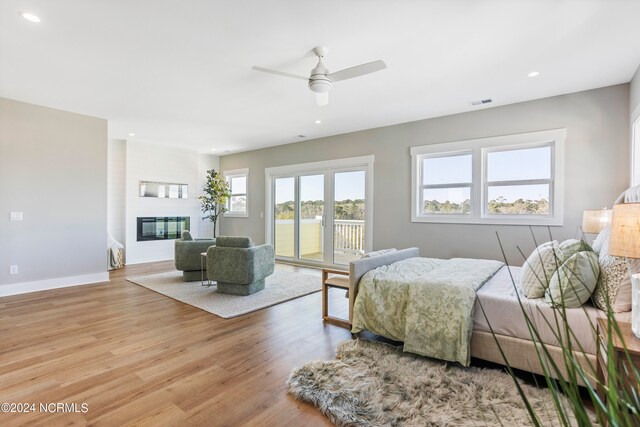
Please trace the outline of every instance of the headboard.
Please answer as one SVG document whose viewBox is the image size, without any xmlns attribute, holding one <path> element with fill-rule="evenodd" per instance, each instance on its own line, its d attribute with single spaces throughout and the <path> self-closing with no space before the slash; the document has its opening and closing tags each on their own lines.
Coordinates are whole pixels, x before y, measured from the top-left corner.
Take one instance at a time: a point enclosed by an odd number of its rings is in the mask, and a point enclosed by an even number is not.
<svg viewBox="0 0 640 427">
<path fill-rule="evenodd" d="M 350 288 L 354 290 L 355 295 L 357 292 L 357 286 L 361 278 L 369 271 L 384 265 L 388 265 L 408 258 L 419 257 L 419 248 L 413 247 L 388 253 L 383 255 L 351 261 L 349 265 L 349 272 Z"/>
<path fill-rule="evenodd" d="M 640 186 L 635 186 L 628 189 L 620 195 L 614 204 L 629 203 L 640 203 Z"/>
</svg>

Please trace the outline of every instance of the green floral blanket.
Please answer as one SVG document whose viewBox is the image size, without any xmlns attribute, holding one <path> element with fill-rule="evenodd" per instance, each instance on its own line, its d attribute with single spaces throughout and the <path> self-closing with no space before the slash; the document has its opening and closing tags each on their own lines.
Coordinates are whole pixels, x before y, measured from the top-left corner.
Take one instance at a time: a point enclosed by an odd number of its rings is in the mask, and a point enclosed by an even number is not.
<svg viewBox="0 0 640 427">
<path fill-rule="evenodd" d="M 456 361 L 468 367 L 470 361 L 470 349 L 476 292 L 503 264 L 498 261 L 456 258 L 449 260 L 426 258 L 411 258 L 368 271 L 360 281 L 354 307 L 352 332 L 356 333 L 365 330 L 395 340 L 404 342 L 404 351 L 449 361 Z"/>
</svg>

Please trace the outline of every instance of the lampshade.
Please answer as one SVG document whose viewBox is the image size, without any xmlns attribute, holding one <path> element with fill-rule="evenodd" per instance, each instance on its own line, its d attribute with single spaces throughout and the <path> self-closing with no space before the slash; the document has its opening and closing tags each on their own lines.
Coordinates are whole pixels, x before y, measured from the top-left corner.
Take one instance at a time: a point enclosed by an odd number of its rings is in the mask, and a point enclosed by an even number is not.
<svg viewBox="0 0 640 427">
<path fill-rule="evenodd" d="M 614 206 L 613 211 L 610 241 L 609 242 L 609 255 L 631 258 L 640 258 L 640 203 L 628 203 Z"/>
<path fill-rule="evenodd" d="M 582 232 L 588 234 L 598 234 L 600 231 L 611 223 L 612 210 L 604 208 L 602 209 L 585 210 L 583 213 Z"/>
</svg>

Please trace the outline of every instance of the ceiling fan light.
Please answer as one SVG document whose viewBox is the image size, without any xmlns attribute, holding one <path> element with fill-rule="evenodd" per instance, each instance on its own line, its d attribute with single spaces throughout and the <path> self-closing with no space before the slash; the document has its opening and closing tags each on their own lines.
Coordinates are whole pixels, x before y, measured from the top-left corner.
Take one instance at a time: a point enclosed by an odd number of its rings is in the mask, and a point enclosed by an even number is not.
<svg viewBox="0 0 640 427">
<path fill-rule="evenodd" d="M 309 87 L 313 92 L 320 93 L 328 92 L 331 88 L 332 87 L 332 83 L 330 80 L 326 79 L 316 79 L 318 80 L 313 80 L 309 82 Z"/>
</svg>

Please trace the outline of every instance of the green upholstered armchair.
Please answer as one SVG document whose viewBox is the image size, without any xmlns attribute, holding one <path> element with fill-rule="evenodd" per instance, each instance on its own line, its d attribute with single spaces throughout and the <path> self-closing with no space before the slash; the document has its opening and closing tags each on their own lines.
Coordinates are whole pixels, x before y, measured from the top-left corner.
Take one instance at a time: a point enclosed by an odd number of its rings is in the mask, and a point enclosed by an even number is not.
<svg viewBox="0 0 640 427">
<path fill-rule="evenodd" d="M 206 253 L 208 248 L 216 244 L 216 239 L 194 239 L 189 231 L 183 231 L 181 239 L 175 240 L 175 269 L 183 271 L 183 280 L 186 282 L 201 280 L 201 253 Z"/>
<path fill-rule="evenodd" d="M 207 249 L 207 271 L 208 279 L 217 282 L 217 292 L 236 295 L 249 295 L 264 289 L 265 283 L 265 278 L 273 273 L 275 264 L 274 247 L 269 244 L 254 246 L 250 238 L 244 237 L 221 237 L 217 238 L 216 245 Z"/>
</svg>

